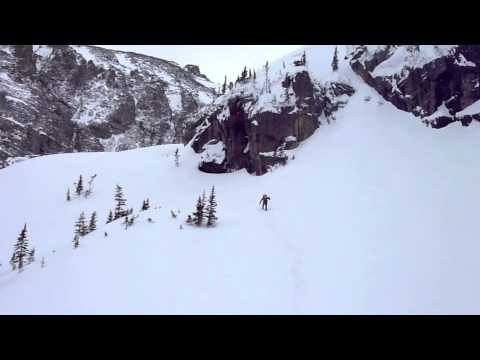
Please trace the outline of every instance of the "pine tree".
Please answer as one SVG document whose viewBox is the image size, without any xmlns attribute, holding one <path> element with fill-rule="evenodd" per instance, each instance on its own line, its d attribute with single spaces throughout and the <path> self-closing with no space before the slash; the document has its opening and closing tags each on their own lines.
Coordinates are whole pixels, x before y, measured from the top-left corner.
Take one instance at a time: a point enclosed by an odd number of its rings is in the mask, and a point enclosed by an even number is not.
<svg viewBox="0 0 480 360">
<path fill-rule="evenodd" d="M 89 232 L 95 231 L 97 227 L 97 215 L 96 211 L 94 211 L 91 216 L 89 226 Z"/>
<path fill-rule="evenodd" d="M 202 193 L 201 201 L 202 205 L 203 213 L 203 218 L 206 218 L 207 216 L 207 212 L 206 207 L 207 203 L 207 199 L 205 191 L 205 189 Z"/>
<path fill-rule="evenodd" d="M 268 60 L 265 65 L 265 89 L 266 93 L 270 93 L 271 92 L 270 88 L 269 71 L 269 65 Z"/>
<path fill-rule="evenodd" d="M 174 155 L 175 157 L 175 164 L 177 168 L 179 165 L 179 157 L 180 157 L 179 153 L 179 149 L 177 148 L 175 151 Z"/>
<path fill-rule="evenodd" d="M 254 82 L 256 79 L 256 72 L 254 69 L 253 76 Z"/>
<path fill-rule="evenodd" d="M 67 190 L 66 199 L 67 201 L 71 201 L 70 190 L 70 189 Z"/>
<path fill-rule="evenodd" d="M 81 212 L 81 213 L 78 220 L 75 225 L 75 235 L 82 236 L 86 235 L 88 232 L 88 228 L 86 224 L 86 221 L 84 212 Z"/>
<path fill-rule="evenodd" d="M 16 263 L 15 258 L 16 260 L 15 251 L 10 260 L 10 264 L 12 267 L 12 271 L 15 271 L 16 269 Z"/>
<path fill-rule="evenodd" d="M 201 226 L 203 222 L 204 212 L 204 208 L 201 197 L 199 197 L 197 201 L 196 210 L 193 214 L 193 223 L 198 226 Z"/>
<path fill-rule="evenodd" d="M 123 191 L 122 187 L 116 184 L 115 195 L 114 197 L 117 204 L 116 205 L 114 215 L 114 220 L 126 215 L 127 213 L 124 207 L 126 204 L 126 199 L 124 198 Z"/>
<path fill-rule="evenodd" d="M 216 209 L 217 205 L 215 193 L 214 186 L 212 186 L 211 193 L 209 197 L 209 202 L 207 208 L 207 226 L 214 226 L 216 222 L 218 219 L 216 216 Z"/>
<path fill-rule="evenodd" d="M 79 241 L 80 235 L 79 234 L 75 234 L 73 241 L 73 245 L 74 249 L 78 248 L 80 244 L 79 245 Z"/>
<path fill-rule="evenodd" d="M 30 264 L 34 262 L 35 260 L 35 248 L 31 248 L 33 249 L 29 251 L 28 258 L 28 264 Z"/>
<path fill-rule="evenodd" d="M 83 182 L 82 175 L 80 175 L 79 180 L 77 183 L 76 189 L 76 193 L 79 197 L 83 191 Z"/>
<path fill-rule="evenodd" d="M 124 218 L 124 220 L 123 224 L 125 227 L 125 229 L 127 229 L 129 225 L 129 218 L 127 214 Z"/>
<path fill-rule="evenodd" d="M 248 78 L 251 79 L 252 77 L 252 73 L 250 68 L 249 71 Z"/>
<path fill-rule="evenodd" d="M 14 249 L 14 253 L 11 260 L 15 266 L 15 268 L 18 268 L 19 272 L 23 271 L 23 267 L 25 266 L 25 260 L 28 251 L 28 247 L 27 228 L 25 223 L 24 227 L 18 237 Z"/>
<path fill-rule="evenodd" d="M 227 83 L 227 76 L 225 76 L 224 82 L 221 89 L 221 94 L 225 94 L 226 93 Z"/>
<path fill-rule="evenodd" d="M 149 199 L 148 197 L 145 202 L 145 210 L 148 210 L 150 208 Z"/>
<path fill-rule="evenodd" d="M 335 47 L 334 54 L 332 62 L 332 69 L 333 71 L 337 71 L 338 69 L 338 51 L 337 47 Z"/>
<path fill-rule="evenodd" d="M 110 210 L 108 216 L 106 224 L 107 222 L 107 224 L 112 222 L 113 220 L 113 215 L 112 210 Z"/>
</svg>

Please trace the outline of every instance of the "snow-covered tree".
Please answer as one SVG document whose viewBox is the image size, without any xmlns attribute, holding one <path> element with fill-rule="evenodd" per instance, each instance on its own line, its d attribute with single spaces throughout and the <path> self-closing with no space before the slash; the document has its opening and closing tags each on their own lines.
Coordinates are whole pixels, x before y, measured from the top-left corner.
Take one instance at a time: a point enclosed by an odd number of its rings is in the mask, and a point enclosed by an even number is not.
<svg viewBox="0 0 480 360">
<path fill-rule="evenodd" d="M 113 221 L 113 215 L 112 210 L 110 210 L 108 216 L 106 223 L 108 224 L 109 223 Z"/>
<path fill-rule="evenodd" d="M 125 229 L 127 229 L 129 225 L 130 221 L 129 223 L 129 218 L 127 214 L 124 218 L 124 220 L 123 224 L 125 227 Z"/>
<path fill-rule="evenodd" d="M 127 211 L 123 208 L 126 204 L 126 200 L 124 197 L 122 186 L 116 185 L 115 194 L 114 198 L 116 202 L 116 205 L 114 215 L 114 220 L 126 215 Z"/>
<path fill-rule="evenodd" d="M 199 196 L 198 200 L 197 201 L 196 210 L 193 214 L 193 218 L 192 220 L 195 225 L 200 226 L 202 225 L 204 217 L 204 204 L 202 201 L 202 197 Z"/>
<path fill-rule="evenodd" d="M 66 199 L 67 201 L 71 201 L 70 189 L 67 190 Z"/>
<path fill-rule="evenodd" d="M 217 205 L 214 186 L 213 186 L 210 193 L 209 200 L 207 208 L 207 226 L 214 226 L 216 222 L 218 219 L 216 216 L 216 209 Z"/>
<path fill-rule="evenodd" d="M 83 191 L 83 182 L 82 175 L 80 175 L 79 179 L 76 185 L 76 189 L 75 191 L 78 196 L 80 196 Z"/>
<path fill-rule="evenodd" d="M 333 71 L 337 71 L 338 69 L 338 50 L 336 46 L 335 48 L 332 63 L 332 69 Z"/>
<path fill-rule="evenodd" d="M 78 248 L 80 244 L 79 242 L 80 236 L 79 234 L 75 234 L 74 237 L 73 241 L 73 245 L 74 249 Z"/>
<path fill-rule="evenodd" d="M 86 224 L 86 220 L 84 212 L 82 211 L 75 225 L 75 235 L 82 236 L 86 235 L 88 232 L 88 228 Z"/>
<path fill-rule="evenodd" d="M 265 65 L 265 92 L 267 93 L 271 93 L 270 85 L 269 72 L 269 65 L 268 60 Z"/>
<path fill-rule="evenodd" d="M 95 210 L 91 215 L 91 216 L 89 224 L 89 232 L 95 231 L 97 227 L 97 214 Z"/>
<path fill-rule="evenodd" d="M 180 156 L 179 154 L 179 150 L 178 147 L 175 151 L 174 155 L 175 159 L 175 164 L 178 168 L 179 164 L 179 160 Z"/>
<path fill-rule="evenodd" d="M 35 260 L 35 248 L 33 248 L 29 251 L 28 256 L 28 264 L 30 264 L 34 262 Z"/>
<path fill-rule="evenodd" d="M 150 207 L 149 200 L 148 198 L 144 200 L 143 199 L 142 208 L 141 206 L 141 211 L 144 211 L 149 209 Z"/>
<path fill-rule="evenodd" d="M 20 273 L 23 269 L 26 264 L 26 258 L 28 254 L 28 245 L 27 228 L 26 224 L 25 224 L 17 239 L 17 241 L 14 248 L 14 252 L 11 261 L 15 266 L 12 265 L 12 268 L 17 269 L 17 267 Z"/>
<path fill-rule="evenodd" d="M 97 175 L 96 174 L 92 176 L 88 182 L 88 188 L 85 192 L 85 196 L 86 198 L 91 195 L 91 194 L 93 191 L 93 183 Z"/>
<path fill-rule="evenodd" d="M 225 76 L 224 82 L 221 89 L 221 93 L 222 95 L 226 93 L 227 83 L 227 76 Z"/>
</svg>

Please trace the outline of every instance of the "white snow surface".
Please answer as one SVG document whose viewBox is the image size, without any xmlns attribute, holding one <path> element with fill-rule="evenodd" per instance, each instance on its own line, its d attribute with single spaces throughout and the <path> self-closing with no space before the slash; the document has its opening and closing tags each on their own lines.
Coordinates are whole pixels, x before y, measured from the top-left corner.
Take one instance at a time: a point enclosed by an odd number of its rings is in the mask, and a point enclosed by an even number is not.
<svg viewBox="0 0 480 360">
<path fill-rule="evenodd" d="M 475 115 L 480 113 L 480 101 L 477 101 L 472 104 L 468 106 L 461 111 L 455 114 L 458 117 L 469 115 Z"/>
<path fill-rule="evenodd" d="M 480 129 L 476 122 L 466 129 L 457 122 L 441 130 L 433 130 L 415 121 L 413 115 L 397 110 L 389 103 L 379 106 L 379 95 L 366 87 L 357 87 L 357 92 L 331 125 L 323 125 L 295 150 L 295 159 L 261 177 L 250 176 L 244 171 L 225 174 L 208 174 L 197 171 L 199 157 L 189 148 L 180 147 L 180 167 L 175 167 L 173 154 L 178 145 L 167 145 L 114 153 L 81 153 L 44 156 L 24 161 L 0 170 L 0 217 L 3 221 L 0 243 L 0 314 L 455 314 L 480 314 L 480 244 L 478 240 L 477 209 L 479 201 L 480 159 L 475 151 Z M 213 185 L 217 191 L 219 224 L 214 228 L 179 227 L 186 215 L 193 211 L 197 197 Z M 123 185 L 128 207 L 138 211 L 144 198 L 150 198 L 152 209 L 141 213 L 135 225 L 125 231 L 120 221 L 105 225 L 108 210 L 114 207 L 114 184 Z M 36 261 L 19 274 L 10 270 L 8 264 L 15 241 L 24 223 L 27 223 L 30 242 L 36 249 Z M 89 216 L 94 209 L 99 214 L 98 230 L 82 238 L 78 250 L 72 249 L 73 227 L 82 210 Z M 93 196 L 65 201 L 65 193 L 81 173 L 85 179 L 97 173 Z M 258 200 L 264 192 L 271 196 L 270 211 L 259 210 Z M 181 211 L 177 220 L 170 217 L 170 209 Z M 46 267 L 40 268 L 41 256 L 45 257 Z M 366 95 L 373 101 L 364 102 Z"/>
</svg>

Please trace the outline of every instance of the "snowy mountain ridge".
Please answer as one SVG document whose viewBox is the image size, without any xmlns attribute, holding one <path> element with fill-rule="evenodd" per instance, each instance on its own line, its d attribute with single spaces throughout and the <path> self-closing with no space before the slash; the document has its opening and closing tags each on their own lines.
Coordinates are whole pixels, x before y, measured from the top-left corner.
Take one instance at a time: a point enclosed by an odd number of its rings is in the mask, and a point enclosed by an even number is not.
<svg viewBox="0 0 480 360">
<path fill-rule="evenodd" d="M 215 95 L 214 85 L 193 64 L 182 68 L 173 62 L 139 54 L 115 51 L 93 46 L 61 45 L 1 45 L 0 51 L 0 159 L 7 165 L 19 157 L 77 151 L 115 151 L 164 143 L 178 142 L 183 140 L 186 122 L 199 109 L 212 101 Z"/>
</svg>

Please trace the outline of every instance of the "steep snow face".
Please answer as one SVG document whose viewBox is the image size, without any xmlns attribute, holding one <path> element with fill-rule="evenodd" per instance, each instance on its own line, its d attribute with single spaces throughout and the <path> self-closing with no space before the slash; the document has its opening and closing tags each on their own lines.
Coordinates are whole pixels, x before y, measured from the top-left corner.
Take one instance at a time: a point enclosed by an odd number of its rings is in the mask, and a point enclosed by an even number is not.
<svg viewBox="0 0 480 360">
<path fill-rule="evenodd" d="M 245 171 L 216 175 L 198 172 L 196 167 L 201 158 L 188 147 L 180 147 L 180 167 L 174 165 L 175 145 L 166 145 L 117 153 L 82 153 L 46 156 L 15 164 L 0 171 L 0 218 L 4 219 L 0 244 L 0 314 L 420 314 L 480 314 L 480 267 L 476 209 L 479 203 L 480 159 L 473 150 L 478 142 L 478 123 L 465 128 L 458 123 L 434 132 L 382 99 L 373 89 L 364 86 L 358 88 L 346 107 L 338 111 L 336 121 L 325 126 L 291 152 L 288 166 L 276 168 L 262 177 L 249 176 Z M 218 225 L 211 229 L 180 226 L 202 191 L 208 191 L 214 184 L 218 198 Z M 144 198 L 150 198 L 151 209 L 140 214 L 135 225 L 125 230 L 119 221 L 105 225 L 107 213 L 114 205 L 114 185 L 123 185 L 128 207 L 138 211 Z M 26 222 L 31 246 L 35 246 L 37 261 L 20 274 L 10 272 L 8 265 L 14 241 Z M 89 216 L 94 209 L 99 215 L 98 230 L 82 238 L 79 250 L 72 249 L 73 226 L 82 210 Z M 97 173 L 93 196 L 65 202 L 65 193 L 81 172 L 85 179 Z M 258 201 L 263 193 L 270 195 L 269 212 L 260 211 Z M 170 217 L 170 210 L 181 211 L 177 219 Z M 45 257 L 46 268 L 39 267 L 41 257 Z"/>
<path fill-rule="evenodd" d="M 197 75 L 172 62 L 139 54 L 114 51 L 92 46 L 5 45 L 0 48 L 0 160 L 0 164 L 13 162 L 16 157 L 78 151 L 122 150 L 151 145 L 183 141 L 185 125 L 190 116 L 206 105 L 211 103 L 215 97 L 214 84 L 201 74 Z M 103 148 L 103 143 L 116 144 L 115 148 Z M 122 141 L 110 141 L 114 138 Z"/>
</svg>

